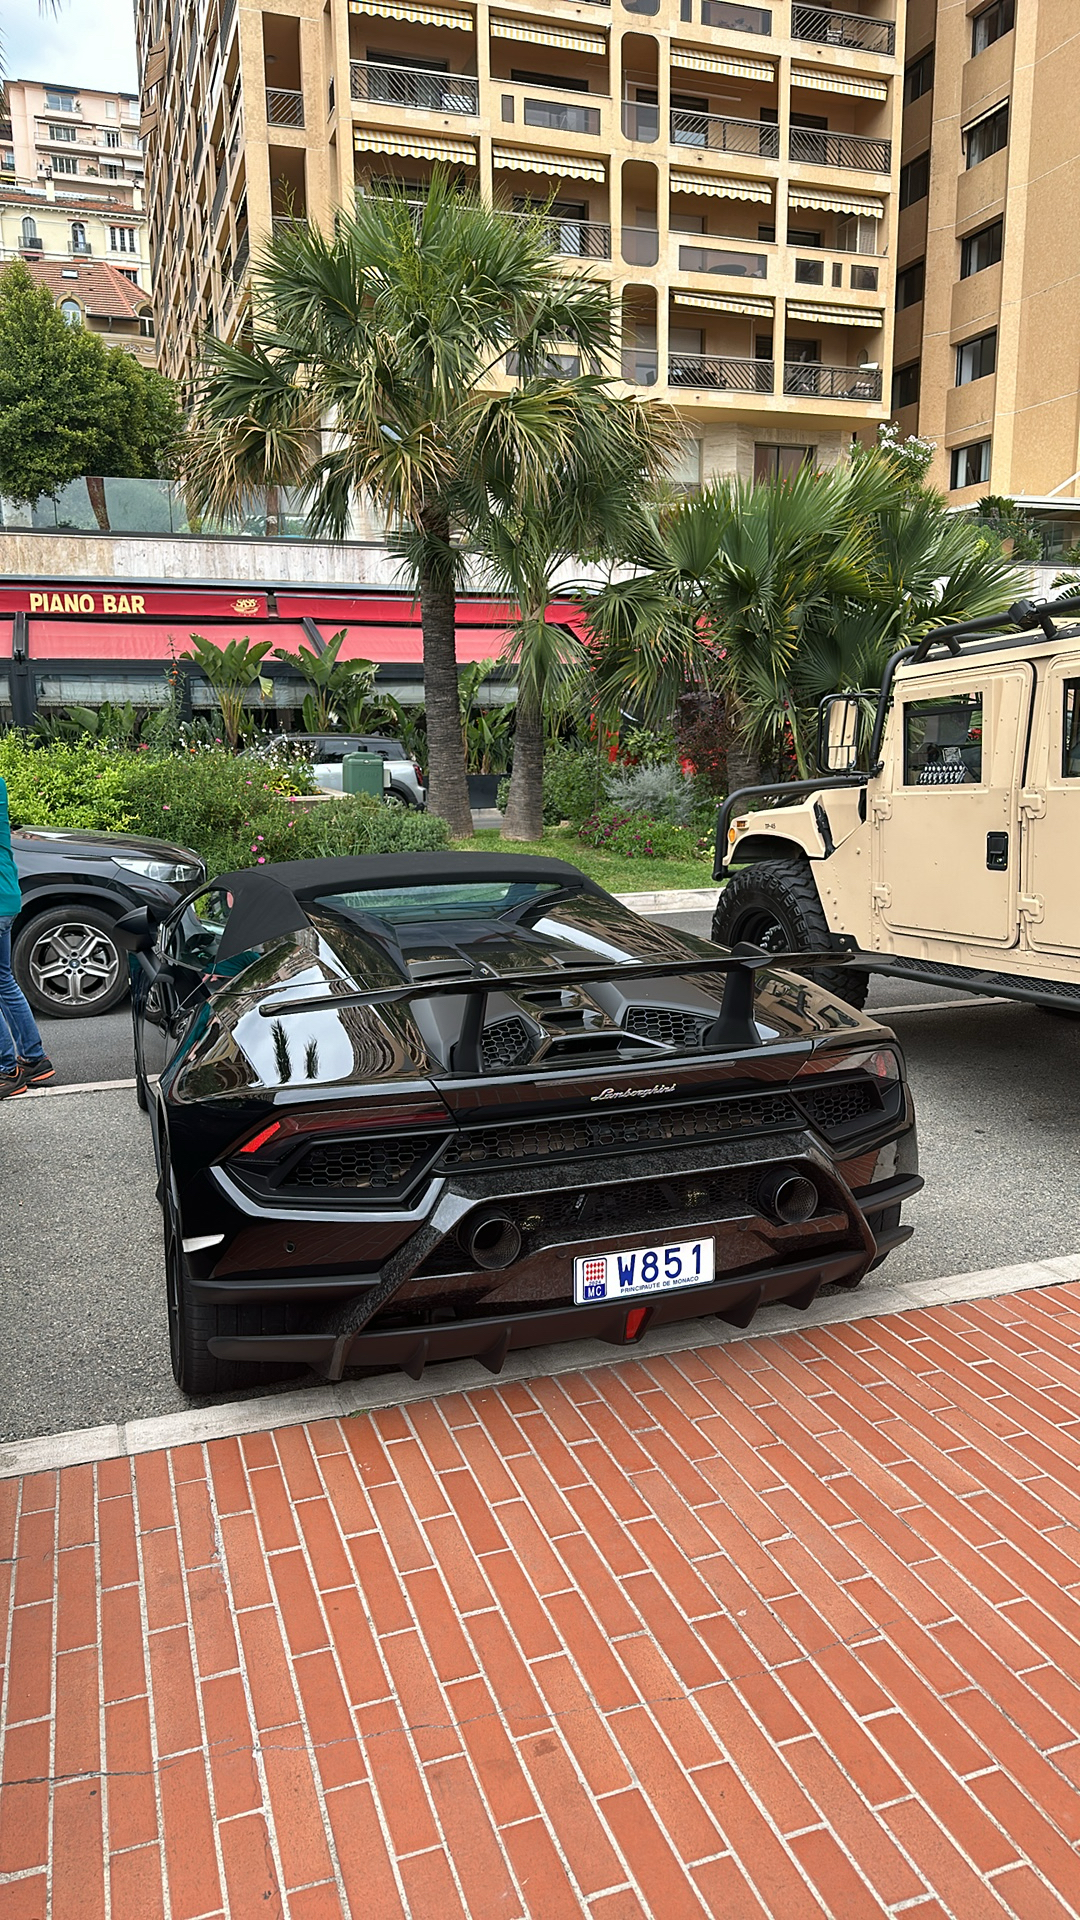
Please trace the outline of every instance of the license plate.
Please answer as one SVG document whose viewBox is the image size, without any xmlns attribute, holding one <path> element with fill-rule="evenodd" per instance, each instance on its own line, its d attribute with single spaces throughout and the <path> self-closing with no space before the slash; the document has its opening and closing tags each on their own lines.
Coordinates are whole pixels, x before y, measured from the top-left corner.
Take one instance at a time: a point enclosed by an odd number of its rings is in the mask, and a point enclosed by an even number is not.
<svg viewBox="0 0 1080 1920">
<path fill-rule="evenodd" d="M 574 1264 L 575 1302 L 581 1304 L 640 1296 L 702 1284 L 714 1279 L 714 1241 L 708 1239 L 634 1249 L 576 1258 Z"/>
</svg>

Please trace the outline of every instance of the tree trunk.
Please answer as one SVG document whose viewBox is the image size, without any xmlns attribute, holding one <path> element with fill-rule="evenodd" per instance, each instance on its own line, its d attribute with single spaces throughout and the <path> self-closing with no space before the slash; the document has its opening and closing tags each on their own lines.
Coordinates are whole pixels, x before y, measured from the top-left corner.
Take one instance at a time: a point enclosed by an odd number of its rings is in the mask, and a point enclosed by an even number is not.
<svg viewBox="0 0 1080 1920">
<path fill-rule="evenodd" d="M 420 572 L 419 593 L 423 639 L 424 685 L 428 749 L 428 808 L 447 822 L 454 838 L 466 838 L 474 833 L 465 775 L 464 745 L 459 704 L 455 620 L 456 606 L 453 586 L 423 567 Z"/>
<path fill-rule="evenodd" d="M 522 685 L 519 690 L 516 717 L 513 766 L 506 810 L 501 827 L 501 837 L 522 841 L 539 841 L 543 832 L 543 717 L 540 703 L 534 691 Z"/>
<path fill-rule="evenodd" d="M 277 538 L 280 533 L 280 489 L 275 485 L 267 488 L 265 498 L 265 538 Z"/>
<path fill-rule="evenodd" d="M 98 476 L 92 477 L 86 476 L 86 484 L 89 500 L 99 528 L 104 531 L 111 531 L 107 507 L 104 478 Z"/>
</svg>

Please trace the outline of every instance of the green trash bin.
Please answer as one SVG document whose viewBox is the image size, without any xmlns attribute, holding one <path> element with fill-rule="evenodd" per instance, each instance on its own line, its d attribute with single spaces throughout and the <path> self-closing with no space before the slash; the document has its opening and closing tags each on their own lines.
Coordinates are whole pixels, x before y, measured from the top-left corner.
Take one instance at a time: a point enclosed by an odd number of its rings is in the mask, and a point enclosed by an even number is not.
<svg viewBox="0 0 1080 1920">
<path fill-rule="evenodd" d="M 349 752 L 342 757 L 342 791 L 349 794 L 368 794 L 381 799 L 384 787 L 384 763 L 379 755 L 361 752 Z"/>
</svg>

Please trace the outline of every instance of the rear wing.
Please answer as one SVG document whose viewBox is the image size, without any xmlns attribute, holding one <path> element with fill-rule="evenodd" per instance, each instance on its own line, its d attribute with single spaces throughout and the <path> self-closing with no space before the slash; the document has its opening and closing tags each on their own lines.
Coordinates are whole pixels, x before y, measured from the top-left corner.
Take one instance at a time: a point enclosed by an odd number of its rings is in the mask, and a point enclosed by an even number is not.
<svg viewBox="0 0 1080 1920">
<path fill-rule="evenodd" d="M 709 973 L 726 975 L 719 1014 L 702 1037 L 702 1051 L 742 1050 L 760 1044 L 753 1018 L 755 973 L 792 964 L 802 970 L 812 964 L 845 964 L 849 955 L 840 950 L 775 954 L 742 942 L 729 955 L 681 961 L 608 966 L 599 965 L 503 975 L 492 973 L 432 981 L 421 981 L 334 996 L 266 1000 L 260 1005 L 259 1014 L 272 1020 L 285 1014 L 333 1011 L 346 1007 L 391 1005 L 438 996 L 465 995 L 468 1001 L 461 1033 L 454 1046 L 450 1062 L 452 1072 L 478 1073 L 482 1070 L 481 1045 L 487 1001 L 491 993 L 558 986 L 585 985 Z"/>
</svg>

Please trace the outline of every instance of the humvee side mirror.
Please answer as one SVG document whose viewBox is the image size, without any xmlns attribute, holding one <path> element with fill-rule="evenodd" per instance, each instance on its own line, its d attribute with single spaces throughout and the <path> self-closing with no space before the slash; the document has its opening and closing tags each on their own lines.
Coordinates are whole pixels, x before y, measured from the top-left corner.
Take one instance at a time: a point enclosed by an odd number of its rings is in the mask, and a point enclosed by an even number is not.
<svg viewBox="0 0 1080 1920">
<path fill-rule="evenodd" d="M 819 762 L 825 772 L 845 774 L 855 769 L 858 757 L 862 702 L 859 695 L 839 694 L 826 697 L 821 703 L 819 711 Z"/>
</svg>

